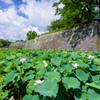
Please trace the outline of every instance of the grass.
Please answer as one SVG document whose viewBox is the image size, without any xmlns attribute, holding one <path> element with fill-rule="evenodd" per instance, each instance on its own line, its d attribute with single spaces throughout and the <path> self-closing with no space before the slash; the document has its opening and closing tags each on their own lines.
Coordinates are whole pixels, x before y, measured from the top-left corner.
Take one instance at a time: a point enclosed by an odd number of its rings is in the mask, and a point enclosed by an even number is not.
<svg viewBox="0 0 100 100">
<path fill-rule="evenodd" d="M 66 30 L 66 27 L 65 27 L 51 31 L 41 34 L 40 36 L 53 33 L 56 32 L 64 30 Z"/>
</svg>

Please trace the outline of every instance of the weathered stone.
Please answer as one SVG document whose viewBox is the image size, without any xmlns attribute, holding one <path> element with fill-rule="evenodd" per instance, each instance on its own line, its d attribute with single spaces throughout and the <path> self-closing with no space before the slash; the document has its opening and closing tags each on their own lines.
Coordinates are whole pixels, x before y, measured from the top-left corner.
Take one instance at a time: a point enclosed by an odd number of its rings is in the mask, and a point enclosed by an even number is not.
<svg viewBox="0 0 100 100">
<path fill-rule="evenodd" d="M 71 48 L 72 50 L 87 51 L 100 51 L 100 22 L 95 22 L 93 23 L 89 23 L 88 25 L 84 25 L 80 26 L 65 30 L 57 32 L 50 34 L 45 35 L 38 37 L 37 37 L 33 40 L 27 40 L 25 43 L 24 41 L 20 42 L 16 42 L 11 44 L 10 47 L 21 48 L 37 49 L 42 49 L 40 48 L 47 49 L 51 49 L 49 48 L 58 49 L 66 49 Z"/>
</svg>

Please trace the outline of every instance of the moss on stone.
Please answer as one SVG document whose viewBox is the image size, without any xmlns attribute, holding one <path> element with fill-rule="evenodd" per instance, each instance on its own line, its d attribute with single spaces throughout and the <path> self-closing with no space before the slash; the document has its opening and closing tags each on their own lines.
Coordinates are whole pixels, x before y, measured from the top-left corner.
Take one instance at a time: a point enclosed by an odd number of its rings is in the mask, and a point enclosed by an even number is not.
<svg viewBox="0 0 100 100">
<path fill-rule="evenodd" d="M 86 52 L 88 52 L 89 51 L 89 47 L 86 47 Z"/>
<path fill-rule="evenodd" d="M 84 39 L 79 39 L 78 41 L 79 45 L 83 40 Z"/>
<path fill-rule="evenodd" d="M 97 37 L 97 46 L 99 52 L 100 50 L 100 37 L 98 35 Z"/>
<path fill-rule="evenodd" d="M 73 44 L 74 42 L 74 40 L 72 40 L 71 39 L 70 44 Z"/>
<path fill-rule="evenodd" d="M 78 45 L 75 49 L 75 50 L 79 50 L 79 46 Z"/>
</svg>

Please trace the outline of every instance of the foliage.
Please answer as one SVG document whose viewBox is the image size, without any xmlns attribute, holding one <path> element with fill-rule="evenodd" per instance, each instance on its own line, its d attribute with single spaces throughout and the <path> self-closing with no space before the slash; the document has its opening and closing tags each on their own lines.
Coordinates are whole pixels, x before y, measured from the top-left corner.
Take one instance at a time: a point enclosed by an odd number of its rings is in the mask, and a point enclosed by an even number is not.
<svg viewBox="0 0 100 100">
<path fill-rule="evenodd" d="M 3 45 L 1 41 L 0 43 L 0 47 L 3 47 Z"/>
<path fill-rule="evenodd" d="M 95 12 L 96 16 L 94 19 L 98 21 L 100 21 L 100 10 L 96 10 Z M 100 8 L 99 7 L 99 9 L 100 9 Z"/>
<path fill-rule="evenodd" d="M 36 31 L 28 31 L 27 34 L 27 38 L 28 40 L 35 39 L 36 36 L 37 38 L 37 34 Z"/>
<path fill-rule="evenodd" d="M 65 27 L 65 22 L 63 20 L 59 19 L 60 20 L 56 20 L 51 22 L 51 26 L 47 26 L 47 30 L 51 31 L 54 30 Z"/>
<path fill-rule="evenodd" d="M 13 96 L 16 100 L 44 100 L 99 100 L 100 98 L 100 52 L 86 52 L 62 50 L 58 50 L 48 49 L 49 50 L 40 49 L 34 50 L 30 49 L 0 49 L 0 100 L 7 100 Z"/>
<path fill-rule="evenodd" d="M 0 41 L 3 45 L 4 46 L 9 46 L 11 43 L 11 41 L 2 39 L 0 39 Z"/>
<path fill-rule="evenodd" d="M 47 26 L 47 28 L 49 31 L 54 30 L 59 28 L 63 28 L 61 27 L 66 26 L 66 28 L 69 28 L 82 25 L 83 24 L 90 23 L 94 21 L 96 19 L 98 19 L 96 17 L 100 12 L 96 11 L 99 10 L 94 8 L 99 7 L 100 7 L 100 3 L 96 3 L 96 0 L 59 0 L 59 2 L 55 2 L 53 5 L 53 7 L 56 7 L 56 10 L 55 15 L 61 15 L 61 18 L 55 21 L 52 21 L 50 26 Z M 63 4 L 63 7 L 61 8 L 59 8 L 60 3 L 61 4 Z"/>
</svg>

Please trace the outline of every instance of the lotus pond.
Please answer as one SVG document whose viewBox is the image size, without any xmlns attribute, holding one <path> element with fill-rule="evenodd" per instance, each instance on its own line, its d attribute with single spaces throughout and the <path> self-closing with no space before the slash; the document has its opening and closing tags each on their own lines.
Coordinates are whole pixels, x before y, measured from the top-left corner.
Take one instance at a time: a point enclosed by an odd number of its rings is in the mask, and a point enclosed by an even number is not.
<svg viewBox="0 0 100 100">
<path fill-rule="evenodd" d="M 8 100 L 12 98 L 16 100 L 100 100 L 100 52 L 85 52 L 64 50 L 60 50 L 48 49 L 49 50 L 39 49 L 35 50 L 31 49 L 0 49 L 0 100 Z"/>
</svg>

